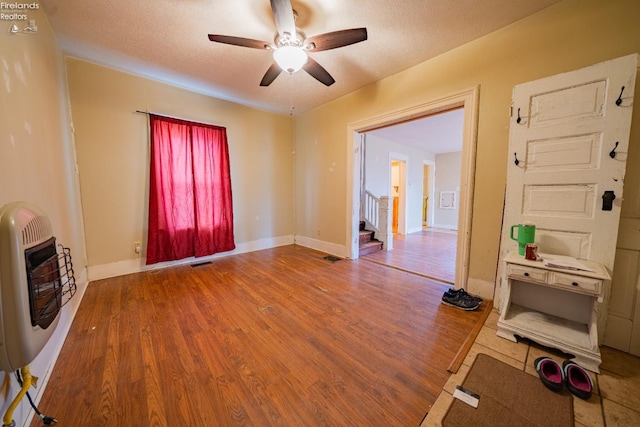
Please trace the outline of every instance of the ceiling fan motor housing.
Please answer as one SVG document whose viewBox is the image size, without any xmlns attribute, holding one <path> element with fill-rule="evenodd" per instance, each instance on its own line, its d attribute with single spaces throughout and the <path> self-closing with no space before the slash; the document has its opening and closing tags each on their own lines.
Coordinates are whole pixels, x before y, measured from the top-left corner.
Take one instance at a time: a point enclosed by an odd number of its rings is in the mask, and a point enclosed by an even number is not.
<svg viewBox="0 0 640 427">
<path fill-rule="evenodd" d="M 296 32 L 295 37 L 292 37 L 287 31 L 281 35 L 277 32 L 274 37 L 274 41 L 276 48 L 284 46 L 290 46 L 302 48 L 307 48 L 304 46 L 304 42 L 306 39 L 306 34 L 300 29 L 296 27 Z"/>
</svg>

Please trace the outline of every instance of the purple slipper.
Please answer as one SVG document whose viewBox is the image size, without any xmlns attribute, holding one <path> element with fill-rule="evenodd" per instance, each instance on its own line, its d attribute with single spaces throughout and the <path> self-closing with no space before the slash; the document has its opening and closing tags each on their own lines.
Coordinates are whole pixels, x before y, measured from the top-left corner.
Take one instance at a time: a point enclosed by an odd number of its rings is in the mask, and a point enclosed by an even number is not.
<svg viewBox="0 0 640 427">
<path fill-rule="evenodd" d="M 563 362 L 563 372 L 568 390 L 579 398 L 586 400 L 590 398 L 593 390 L 593 382 L 589 374 L 580 366 L 573 362 L 567 360 Z"/>
<path fill-rule="evenodd" d="M 563 372 L 559 363 L 548 357 L 540 357 L 535 360 L 534 363 L 535 368 L 543 384 L 551 390 L 558 391 L 562 390 L 563 384 Z"/>
</svg>

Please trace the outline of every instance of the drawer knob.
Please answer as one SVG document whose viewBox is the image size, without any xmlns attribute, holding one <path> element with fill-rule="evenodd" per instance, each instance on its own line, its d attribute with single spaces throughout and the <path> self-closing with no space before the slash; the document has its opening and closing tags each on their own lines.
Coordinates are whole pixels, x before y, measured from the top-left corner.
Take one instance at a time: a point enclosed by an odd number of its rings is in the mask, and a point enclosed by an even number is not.
<svg viewBox="0 0 640 427">
<path fill-rule="evenodd" d="M 529 277 L 529 273 L 527 272 L 525 272 L 524 275 L 525 277 Z"/>
<path fill-rule="evenodd" d="M 579 283 L 577 282 L 572 282 L 572 286 L 579 286 Z"/>
</svg>

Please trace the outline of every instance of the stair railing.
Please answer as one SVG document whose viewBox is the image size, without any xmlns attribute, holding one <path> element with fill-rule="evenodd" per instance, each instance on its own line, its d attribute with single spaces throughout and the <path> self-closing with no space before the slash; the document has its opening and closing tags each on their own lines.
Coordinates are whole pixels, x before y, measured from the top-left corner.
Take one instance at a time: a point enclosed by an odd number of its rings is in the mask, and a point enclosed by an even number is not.
<svg viewBox="0 0 640 427">
<path fill-rule="evenodd" d="M 380 231 L 380 222 L 379 224 L 380 216 L 380 199 L 367 190 L 365 190 L 363 208 L 363 218 L 366 224 L 372 229 L 377 232 Z"/>
<path fill-rule="evenodd" d="M 370 229 L 374 232 L 374 237 L 382 242 L 384 250 L 390 250 L 392 247 L 392 236 L 388 233 L 390 232 L 389 219 L 389 196 L 377 197 L 367 190 L 365 190 L 361 204 L 362 208 L 362 217 L 365 222 L 365 228 Z"/>
</svg>

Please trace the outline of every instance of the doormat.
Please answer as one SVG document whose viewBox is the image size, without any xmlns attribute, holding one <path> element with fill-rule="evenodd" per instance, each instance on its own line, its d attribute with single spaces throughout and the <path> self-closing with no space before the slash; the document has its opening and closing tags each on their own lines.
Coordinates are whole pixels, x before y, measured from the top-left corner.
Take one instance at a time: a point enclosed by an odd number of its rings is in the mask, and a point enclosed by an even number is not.
<svg viewBox="0 0 640 427">
<path fill-rule="evenodd" d="M 342 258 L 337 257 L 329 255 L 324 257 L 323 258 L 323 259 L 329 261 L 333 263 L 334 262 L 341 260 Z"/>
<path fill-rule="evenodd" d="M 572 396 L 566 389 L 561 392 L 554 392 L 544 386 L 538 376 L 533 376 L 484 354 L 478 354 L 463 384 L 463 388 L 479 395 L 478 406 L 475 408 L 458 399 L 454 400 L 443 420 L 444 427 L 468 426 L 516 426 L 520 427 L 547 426 L 574 426 Z"/>
</svg>

